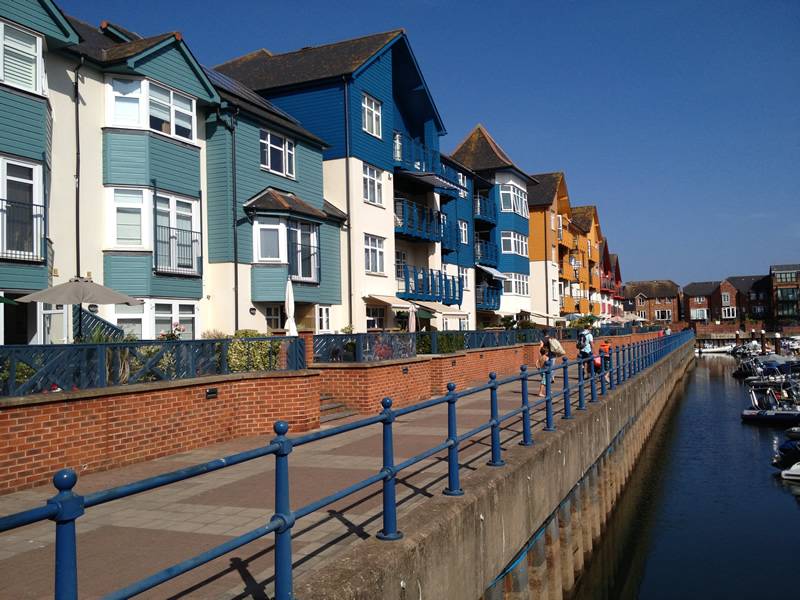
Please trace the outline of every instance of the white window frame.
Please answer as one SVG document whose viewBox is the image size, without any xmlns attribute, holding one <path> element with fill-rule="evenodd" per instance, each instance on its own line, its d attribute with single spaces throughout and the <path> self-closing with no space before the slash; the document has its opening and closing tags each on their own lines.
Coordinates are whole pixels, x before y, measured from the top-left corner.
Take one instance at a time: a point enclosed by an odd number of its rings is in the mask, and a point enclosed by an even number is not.
<svg viewBox="0 0 800 600">
<path fill-rule="evenodd" d="M 288 264 L 287 250 L 288 246 L 287 239 L 287 227 L 286 220 L 277 217 L 259 216 L 255 216 L 253 223 L 253 262 L 264 264 Z M 261 237 L 260 233 L 262 229 L 278 230 L 278 257 L 263 258 L 261 255 Z"/>
<path fill-rule="evenodd" d="M 332 332 L 331 323 L 331 318 L 330 314 L 331 310 L 331 305 L 316 305 L 315 313 L 316 319 L 316 333 L 322 334 Z"/>
<path fill-rule="evenodd" d="M 289 220 L 286 225 L 287 245 L 287 263 L 289 263 L 288 258 L 288 243 L 290 231 L 295 231 L 299 246 L 297 250 L 297 264 L 299 265 L 302 260 L 302 227 L 305 225 L 310 227 L 310 238 L 311 242 L 309 245 L 313 250 L 311 257 L 311 275 L 307 277 L 300 274 L 296 275 L 289 273 L 293 281 L 318 283 L 319 279 L 319 225 L 310 221 L 296 220 Z"/>
<path fill-rule="evenodd" d="M 148 95 L 147 108 L 147 125 L 150 130 L 177 139 L 185 141 L 193 142 L 197 139 L 196 124 L 196 102 L 194 97 L 157 82 L 150 82 L 148 79 L 147 84 Z M 169 103 L 168 107 L 170 115 L 170 132 L 168 133 L 150 126 L 149 120 L 150 116 L 150 103 L 154 101 L 160 103 L 163 101 L 153 99 L 150 89 L 152 85 L 169 92 Z M 191 117 L 192 136 L 188 137 L 177 134 L 176 130 L 177 126 L 176 113 Z M 188 100 L 191 106 L 191 115 L 185 109 L 178 106 L 175 100 L 176 95 Z"/>
<path fill-rule="evenodd" d="M 262 169 L 274 174 L 291 179 L 295 179 L 296 169 L 296 144 L 294 140 L 283 134 L 262 128 L 259 133 L 259 162 Z M 283 164 L 278 168 L 271 164 L 271 149 L 281 149 L 283 160 Z M 283 140 L 282 144 L 273 143 L 273 136 Z"/>
<path fill-rule="evenodd" d="M 7 186 L 8 181 L 7 170 L 8 165 L 16 166 L 32 170 L 32 223 L 33 252 L 7 251 L 7 227 L 6 223 L 7 211 L 3 209 L 4 205 L 0 203 L 0 257 L 13 252 L 14 257 L 24 260 L 42 260 L 46 257 L 42 253 L 42 238 L 45 234 L 45 211 L 42 180 L 42 166 L 36 163 L 18 159 L 8 158 L 0 155 L 0 200 L 8 199 Z M 29 182 L 11 176 L 12 180 Z M 37 225 L 37 219 L 42 221 Z"/>
<path fill-rule="evenodd" d="M 672 321 L 672 309 L 659 309 L 655 311 L 655 321 Z"/>
<path fill-rule="evenodd" d="M 368 305 L 366 308 L 366 327 L 368 330 L 373 329 L 377 329 L 384 330 L 386 323 L 386 308 L 383 306 L 372 306 Z M 369 326 L 370 320 L 375 320 L 377 326 L 371 327 Z"/>
<path fill-rule="evenodd" d="M 529 237 L 514 231 L 501 231 L 501 253 L 506 254 L 513 254 L 521 256 L 528 257 L 529 253 Z M 509 249 L 506 249 L 504 244 L 507 241 L 509 245 Z"/>
<path fill-rule="evenodd" d="M 737 311 L 735 306 L 722 306 L 722 319 L 735 319 L 737 316 Z"/>
<path fill-rule="evenodd" d="M 29 29 L 8 22 L 0 18 L 0 83 L 16 89 L 18 89 L 41 96 L 47 96 L 47 81 L 43 53 L 43 40 L 41 35 Z M 34 75 L 34 88 L 30 89 L 8 81 L 5 77 L 5 43 L 6 29 L 14 29 L 24 34 L 34 37 L 36 41 L 35 59 L 36 71 Z"/>
<path fill-rule="evenodd" d="M 468 195 L 468 180 L 467 175 L 461 172 L 457 172 L 457 176 L 458 184 L 464 189 L 459 189 L 458 196 L 465 199 Z"/>
<path fill-rule="evenodd" d="M 188 93 L 173 88 L 158 81 L 154 81 L 151 83 L 170 92 L 170 133 L 166 133 L 160 130 L 151 128 L 149 123 L 150 113 L 150 89 L 151 81 L 145 78 L 114 74 L 108 74 L 105 81 L 106 89 L 106 122 L 109 127 L 125 129 L 133 129 L 150 131 L 169 138 L 198 146 L 197 117 L 197 99 Z M 134 97 L 139 97 L 139 120 L 136 124 L 116 122 L 114 110 L 115 99 L 116 95 L 113 88 L 114 79 L 140 82 L 139 94 Z M 192 105 L 192 137 L 188 138 L 175 134 L 175 111 L 186 114 L 185 110 L 175 106 L 174 99 L 175 93 L 190 100 Z"/>
<path fill-rule="evenodd" d="M 705 304 L 707 299 L 703 296 L 697 296 L 693 297 L 694 304 Z"/>
<path fill-rule="evenodd" d="M 636 313 L 638 317 L 643 319 L 647 319 L 647 312 L 645 311 L 639 311 Z"/>
<path fill-rule="evenodd" d="M 364 266 L 366 274 L 381 275 L 385 275 L 385 238 L 371 234 L 365 233 L 364 238 L 365 262 Z M 373 263 L 373 251 L 374 253 L 374 266 Z"/>
<path fill-rule="evenodd" d="M 721 295 L 721 301 L 723 306 L 729 306 L 730 304 L 730 294 L 727 292 L 722 292 Z"/>
<path fill-rule="evenodd" d="M 528 199 L 527 191 L 524 190 L 512 183 L 500 184 L 500 203 L 502 212 L 512 212 L 525 218 L 529 218 Z M 505 208 L 503 204 L 504 197 L 508 198 L 510 204 L 510 208 Z"/>
<path fill-rule="evenodd" d="M 201 325 L 199 306 L 199 301 L 186 299 L 144 298 L 143 313 L 117 313 L 116 306 L 112 306 L 109 316 L 109 321 L 117 325 L 119 320 L 137 320 L 141 319 L 143 340 L 153 340 L 158 339 L 159 332 L 155 325 L 156 314 L 155 309 L 156 304 L 170 304 L 170 311 L 171 325 L 180 320 L 180 305 L 191 306 L 193 311 L 191 316 L 194 320 L 194 339 L 200 339 Z"/>
<path fill-rule="evenodd" d="M 148 211 L 156 218 L 155 227 L 149 228 L 157 232 L 158 225 L 157 214 L 159 210 L 157 201 L 160 197 L 169 201 L 169 228 L 177 231 L 178 202 L 189 204 L 191 208 L 191 232 L 200 234 L 200 204 L 199 199 L 157 191 L 152 197 L 151 211 Z M 202 256 L 201 237 L 195 238 L 191 235 L 193 270 L 199 274 L 201 266 L 199 261 Z M 171 250 L 170 255 L 174 263 L 178 257 L 177 246 L 177 239 L 170 238 Z M 153 239 L 152 244 L 154 262 L 156 258 L 156 245 L 159 239 Z M 170 264 L 170 268 L 185 269 L 176 264 Z"/>
<path fill-rule="evenodd" d="M 395 275 L 396 279 L 400 280 L 404 279 L 404 267 L 408 264 L 407 259 L 407 255 L 406 251 L 395 249 Z"/>
<path fill-rule="evenodd" d="M 152 190 L 146 188 L 121 186 L 105 187 L 107 211 L 106 209 L 106 245 L 108 249 L 129 250 L 138 250 L 147 251 L 152 250 L 152 235 L 153 231 L 152 220 Z M 117 207 L 128 208 L 141 208 L 141 245 L 127 245 L 119 244 L 117 238 Z M 116 190 L 136 191 L 141 193 L 142 201 L 141 206 L 131 202 L 117 202 L 116 195 Z"/>
<path fill-rule="evenodd" d="M 363 163 L 362 174 L 362 194 L 364 202 L 377 206 L 383 206 L 383 186 L 382 181 L 383 175 L 383 171 L 366 163 Z"/>
<path fill-rule="evenodd" d="M 468 222 L 464 220 L 458 220 L 459 236 L 459 240 L 461 244 L 468 245 L 469 243 L 469 231 Z"/>
<path fill-rule="evenodd" d="M 708 308 L 693 308 L 690 312 L 690 320 L 708 320 Z"/>
<path fill-rule="evenodd" d="M 505 273 L 506 278 L 503 283 L 504 295 L 529 296 L 529 275 L 514 273 Z"/>
<path fill-rule="evenodd" d="M 466 267 L 458 266 L 458 276 L 462 283 L 462 289 L 466 292 L 469 288 L 469 269 Z"/>
<path fill-rule="evenodd" d="M 380 101 L 366 93 L 362 93 L 362 130 L 374 137 L 382 140 L 382 104 Z"/>
</svg>

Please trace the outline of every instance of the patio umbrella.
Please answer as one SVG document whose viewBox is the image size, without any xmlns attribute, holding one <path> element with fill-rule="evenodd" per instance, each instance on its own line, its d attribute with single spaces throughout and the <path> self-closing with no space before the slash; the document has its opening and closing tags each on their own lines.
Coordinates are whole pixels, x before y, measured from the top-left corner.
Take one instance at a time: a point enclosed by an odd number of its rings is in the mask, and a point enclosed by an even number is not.
<svg viewBox="0 0 800 600">
<path fill-rule="evenodd" d="M 582 318 L 579 314 L 575 313 L 566 314 L 563 318 L 568 321 L 573 321 Z"/>
<path fill-rule="evenodd" d="M 621 324 L 627 322 L 624 318 L 617 315 L 610 317 L 608 320 L 609 323 Z"/>
<path fill-rule="evenodd" d="M 411 304 L 408 313 L 408 332 L 413 334 L 416 330 L 416 318 L 417 310 L 415 304 Z"/>
<path fill-rule="evenodd" d="M 285 310 L 287 317 L 284 328 L 287 336 L 298 336 L 298 333 L 294 317 L 295 306 L 292 282 L 290 278 L 287 281 L 285 296 Z"/>
<path fill-rule="evenodd" d="M 19 303 L 14 300 L 13 300 L 4 296 L 0 296 L 0 304 L 16 305 Z"/>
<path fill-rule="evenodd" d="M 90 278 L 74 277 L 67 282 L 18 298 L 16 302 L 42 302 L 52 304 L 77 304 L 82 306 L 83 303 L 98 304 L 125 304 L 131 306 L 144 304 L 142 300 L 120 293 L 110 288 L 94 283 Z M 82 314 L 78 321 L 78 337 L 82 338 Z"/>
</svg>

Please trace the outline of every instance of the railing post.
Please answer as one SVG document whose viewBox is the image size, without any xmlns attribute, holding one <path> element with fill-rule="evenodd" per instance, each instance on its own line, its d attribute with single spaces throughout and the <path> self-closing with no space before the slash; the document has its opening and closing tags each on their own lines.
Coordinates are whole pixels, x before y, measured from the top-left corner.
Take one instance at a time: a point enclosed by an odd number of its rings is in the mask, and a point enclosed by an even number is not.
<svg viewBox="0 0 800 600">
<path fill-rule="evenodd" d="M 597 402 L 597 380 L 593 357 L 590 357 L 590 383 L 591 395 L 590 402 Z"/>
<path fill-rule="evenodd" d="M 616 345 L 614 349 L 615 357 L 615 373 L 616 385 L 619 386 L 621 381 L 621 372 L 620 351 L 620 347 Z"/>
<path fill-rule="evenodd" d="M 75 520 L 84 513 L 84 497 L 75 494 L 72 490 L 77 481 L 77 474 L 72 469 L 61 469 L 53 476 L 53 484 L 59 491 L 55 496 L 47 501 L 48 504 L 57 506 L 58 511 L 52 519 L 56 522 L 55 588 L 54 599 L 59 600 L 78 600 L 77 556 Z"/>
<path fill-rule="evenodd" d="M 392 399 L 387 397 L 381 400 L 383 419 L 383 471 L 385 475 L 383 482 L 383 529 L 375 535 L 380 540 L 389 541 L 401 539 L 403 534 L 397 530 L 396 495 L 396 472 L 394 462 L 393 439 L 392 425 L 395 419 L 394 413 L 391 409 Z"/>
<path fill-rule="evenodd" d="M 633 353 L 632 344 L 627 344 L 627 354 L 626 359 L 627 369 L 626 380 L 632 378 L 634 373 L 633 368 Z"/>
<path fill-rule="evenodd" d="M 533 443 L 531 434 L 530 413 L 530 409 L 528 391 L 528 382 L 527 365 L 521 365 L 520 370 L 521 383 L 522 405 L 523 410 L 522 414 L 523 438 L 520 442 L 520 445 L 525 446 L 531 446 Z"/>
<path fill-rule="evenodd" d="M 544 374 L 545 380 L 546 400 L 546 422 L 545 431 L 555 431 L 553 420 L 552 385 L 552 366 L 553 362 L 552 358 L 549 358 L 546 363 Z"/>
<path fill-rule="evenodd" d="M 430 332 L 431 346 L 431 354 L 438 354 L 438 330 L 434 330 Z"/>
<path fill-rule="evenodd" d="M 291 529 L 294 524 L 295 519 L 290 507 L 288 455 L 292 452 L 292 441 L 286 437 L 289 427 L 286 421 L 279 420 L 275 422 L 273 429 L 277 436 L 271 443 L 277 443 L 279 447 L 275 455 L 275 513 L 270 521 L 281 521 L 275 532 L 274 568 L 275 576 L 275 600 L 292 600 L 293 596 L 292 587 L 292 572 Z"/>
<path fill-rule="evenodd" d="M 356 334 L 355 362 L 363 362 L 364 358 L 364 334 Z"/>
<path fill-rule="evenodd" d="M 600 377 L 600 394 L 604 396 L 606 395 L 606 376 L 608 372 L 606 368 L 606 355 L 604 350 L 600 349 L 599 355 L 601 360 Z"/>
<path fill-rule="evenodd" d="M 615 389 L 615 369 L 614 354 L 613 350 L 609 347 L 608 358 L 608 368 L 609 386 L 611 390 Z"/>
<path fill-rule="evenodd" d="M 98 344 L 96 347 L 97 381 L 97 387 L 105 387 L 107 384 L 107 368 L 105 347 Z"/>
<path fill-rule="evenodd" d="M 486 463 L 490 466 L 499 467 L 506 464 L 502 458 L 500 443 L 500 428 L 497 391 L 498 385 L 496 380 L 497 376 L 495 372 L 489 373 L 490 397 L 491 441 L 491 459 Z"/>
<path fill-rule="evenodd" d="M 221 342 L 220 365 L 220 369 L 222 374 L 227 374 L 229 371 L 228 356 L 229 346 L 229 342 L 226 340 Z"/>
<path fill-rule="evenodd" d="M 569 366 L 568 359 L 565 355 L 562 359 L 562 383 L 563 389 L 564 411 L 563 419 L 572 419 L 571 410 L 571 404 L 569 379 L 568 370 Z"/>
<path fill-rule="evenodd" d="M 586 410 L 585 393 L 585 384 L 584 371 L 581 365 L 579 363 L 578 368 L 578 410 Z"/>
<path fill-rule="evenodd" d="M 460 484 L 459 462 L 458 458 L 459 446 L 457 431 L 456 405 L 457 397 L 455 393 L 456 384 L 450 381 L 447 385 L 448 429 L 448 440 L 451 444 L 448 449 L 448 482 L 443 494 L 449 496 L 460 496 L 464 494 Z"/>
</svg>

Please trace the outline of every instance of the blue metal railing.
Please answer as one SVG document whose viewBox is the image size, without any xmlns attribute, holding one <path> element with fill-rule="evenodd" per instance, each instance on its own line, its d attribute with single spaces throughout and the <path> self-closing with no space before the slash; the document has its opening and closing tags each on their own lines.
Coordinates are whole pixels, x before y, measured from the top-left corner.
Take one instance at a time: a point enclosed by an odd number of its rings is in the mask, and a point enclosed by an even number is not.
<svg viewBox="0 0 800 600">
<path fill-rule="evenodd" d="M 399 289 L 397 296 L 401 299 L 439 302 L 448 305 L 461 304 L 463 292 L 463 283 L 457 275 L 449 275 L 439 270 L 413 266 L 403 265 L 403 277 L 399 282 Z"/>
<path fill-rule="evenodd" d="M 460 242 L 460 235 L 455 222 L 449 222 L 443 219 L 442 224 L 442 236 L 441 243 L 443 252 L 452 252 L 456 250 L 459 242 Z"/>
<path fill-rule="evenodd" d="M 443 229 L 442 214 L 437 210 L 428 207 L 416 202 L 403 198 L 395 198 L 394 203 L 395 225 L 395 233 L 426 241 L 437 242 L 442 241 Z"/>
<path fill-rule="evenodd" d="M 474 243 L 475 263 L 492 267 L 497 267 L 498 261 L 498 247 L 494 244 L 488 241 L 478 241 Z"/>
<path fill-rule="evenodd" d="M 235 338 L 212 340 L 162 340 L 85 344 L 37 345 L 0 345 L 0 396 L 19 396 L 50 391 L 72 391 L 145 382 L 187 379 L 201 376 L 253 371 L 297 370 L 306 368 L 305 341 L 298 337 Z"/>
<path fill-rule="evenodd" d="M 476 306 L 478 310 L 498 310 L 500 306 L 500 302 L 503 291 L 501 287 L 496 287 L 485 285 L 479 285 L 476 290 Z"/>
<path fill-rule="evenodd" d="M 495 224 L 497 221 L 497 209 L 496 194 L 482 195 L 478 194 L 474 196 L 473 205 L 474 219 L 479 219 L 491 224 Z"/>
<path fill-rule="evenodd" d="M 78 476 L 68 468 L 54 474 L 53 481 L 58 493 L 42 506 L 0 518 L 0 533 L 49 519 L 56 522 L 55 566 L 55 597 L 61 600 L 78 599 L 76 520 L 92 507 L 268 455 L 275 455 L 275 511 L 268 523 L 105 596 L 109 599 L 129 598 L 161 584 L 270 533 L 275 533 L 275 600 L 292 600 L 292 529 L 297 520 L 377 483 L 382 483 L 383 527 L 376 537 L 389 541 L 401 538 L 397 517 L 396 478 L 399 473 L 443 451 L 447 451 L 448 476 L 444 495 L 457 496 L 464 494 L 460 479 L 459 444 L 488 430 L 490 439 L 490 467 L 503 467 L 500 427 L 514 418 L 522 422 L 521 446 L 533 445 L 531 412 L 544 406 L 544 432 L 556 431 L 556 393 L 552 388 L 554 377 L 560 373 L 563 379 L 561 419 L 572 419 L 572 409 L 586 410 L 587 381 L 590 404 L 691 340 L 693 333 L 686 331 L 673 335 L 614 348 L 606 355 L 601 351 L 598 356 L 555 364 L 550 359 L 545 368 L 532 372 L 523 364 L 519 374 L 501 379 L 491 372 L 487 383 L 457 393 L 455 384 L 448 382 L 446 395 L 406 407 L 393 410 L 391 398 L 381 400 L 382 412 L 355 422 L 293 438 L 287 437 L 289 426 L 284 420 L 274 423 L 275 438 L 268 445 L 205 463 L 83 496 L 73 493 Z M 289 458 L 293 448 L 381 423 L 383 447 L 383 467 L 377 474 L 293 511 L 290 501 Z M 393 425 L 397 417 L 445 404 L 448 412 L 448 433 L 446 439 L 432 448 L 399 463 L 394 460 Z M 458 400 L 489 390 L 490 420 L 459 435 L 457 424 Z M 500 415 L 498 402 L 498 388 L 519 382 L 521 394 L 521 406 Z M 530 403 L 528 385 L 532 377 L 541 378 L 546 390 L 544 398 Z M 572 389 L 567 373 L 571 366 L 577 366 L 578 384 Z"/>
</svg>

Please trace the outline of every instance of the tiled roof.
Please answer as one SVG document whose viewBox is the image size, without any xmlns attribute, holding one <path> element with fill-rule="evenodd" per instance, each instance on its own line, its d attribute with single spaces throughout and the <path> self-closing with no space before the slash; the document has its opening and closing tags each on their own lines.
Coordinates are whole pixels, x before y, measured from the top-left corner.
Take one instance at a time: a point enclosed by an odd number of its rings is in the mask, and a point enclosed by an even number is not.
<svg viewBox="0 0 800 600">
<path fill-rule="evenodd" d="M 119 43 L 103 33 L 101 29 L 71 16 L 66 16 L 70 23 L 76 30 L 82 39 L 80 43 L 69 47 L 68 50 L 75 53 L 85 55 L 96 63 L 112 63 L 121 61 L 131 57 L 171 37 L 179 40 L 181 35 L 177 32 L 169 32 L 146 38 L 138 37 L 131 42 Z"/>
<path fill-rule="evenodd" d="M 100 25 L 100 30 L 106 30 L 108 29 L 115 30 L 126 37 L 131 41 L 144 38 L 140 34 L 136 33 L 115 23 L 107 21 L 103 21 Z"/>
<path fill-rule="evenodd" d="M 720 281 L 707 281 L 705 282 L 692 282 L 683 286 L 683 291 L 685 295 L 694 297 L 709 296 L 713 294 L 718 288 L 720 284 Z"/>
<path fill-rule="evenodd" d="M 725 279 L 741 293 L 748 293 L 751 289 L 769 285 L 770 275 L 751 275 L 749 276 L 734 276 L 728 277 Z"/>
<path fill-rule="evenodd" d="M 625 283 L 625 298 L 633 298 L 640 294 L 644 294 L 647 298 L 670 297 L 677 297 L 679 292 L 680 288 L 676 283 L 670 280 L 652 280 L 648 281 L 633 281 Z"/>
<path fill-rule="evenodd" d="M 215 69 L 242 82 L 256 91 L 289 86 L 309 82 L 329 79 L 353 73 L 377 52 L 398 36 L 404 34 L 403 30 L 395 30 L 324 45 L 304 48 L 296 51 L 280 54 L 272 54 L 264 48 L 218 65 Z"/>
<path fill-rule="evenodd" d="M 244 208 L 266 211 L 290 212 L 310 216 L 321 219 L 325 219 L 328 215 L 321 210 L 315 208 L 292 193 L 283 191 L 270 186 L 259 192 L 244 203 Z"/>
<path fill-rule="evenodd" d="M 585 233 L 588 233 L 591 229 L 593 220 L 596 213 L 596 207 L 592 205 L 585 206 L 571 206 L 571 222 Z"/>
<path fill-rule="evenodd" d="M 480 123 L 479 123 L 451 154 L 454 159 L 471 169 L 478 172 L 496 169 L 511 168 L 520 170 Z"/>
<path fill-rule="evenodd" d="M 552 173 L 548 173 L 529 175 L 540 183 L 529 183 L 527 187 L 528 195 L 528 202 L 529 206 L 549 206 L 554 200 L 558 190 L 559 184 L 564 177 L 564 172 L 556 172 Z"/>
</svg>

